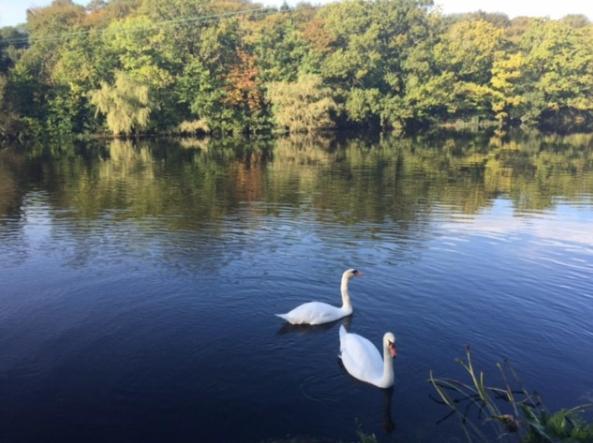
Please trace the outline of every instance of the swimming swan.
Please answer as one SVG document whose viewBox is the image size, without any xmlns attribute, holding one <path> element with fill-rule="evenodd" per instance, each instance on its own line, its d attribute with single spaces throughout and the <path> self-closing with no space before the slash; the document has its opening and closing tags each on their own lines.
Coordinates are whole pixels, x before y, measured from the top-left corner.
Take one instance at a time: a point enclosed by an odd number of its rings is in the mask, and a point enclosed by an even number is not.
<svg viewBox="0 0 593 443">
<path fill-rule="evenodd" d="M 383 338 L 383 359 L 375 346 L 367 339 L 359 335 L 352 333 L 348 333 L 342 325 L 339 332 L 340 338 L 340 347 L 341 353 L 340 357 L 345 368 L 351 375 L 357 379 L 371 384 L 381 388 L 388 388 L 392 386 L 394 382 L 393 360 L 397 355 L 396 340 L 394 334 L 390 332 L 386 333 Z"/>
<path fill-rule="evenodd" d="M 317 325 L 330 322 L 335 321 L 352 314 L 353 310 L 348 289 L 349 282 L 353 277 L 362 275 L 362 273 L 355 269 L 348 269 L 342 274 L 341 284 L 342 306 L 337 307 L 321 302 L 311 302 L 303 304 L 284 314 L 275 314 L 279 317 L 294 325 L 302 324 Z"/>
</svg>

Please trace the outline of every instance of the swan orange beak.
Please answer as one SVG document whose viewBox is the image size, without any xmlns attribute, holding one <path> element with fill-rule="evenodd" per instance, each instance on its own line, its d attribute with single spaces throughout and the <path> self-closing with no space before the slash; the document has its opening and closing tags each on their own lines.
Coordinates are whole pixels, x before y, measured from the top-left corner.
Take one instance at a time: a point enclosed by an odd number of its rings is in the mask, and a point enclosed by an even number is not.
<svg viewBox="0 0 593 443">
<path fill-rule="evenodd" d="M 397 349 L 395 343 L 389 343 L 389 345 L 388 347 L 391 357 L 395 359 L 397 356 Z"/>
</svg>

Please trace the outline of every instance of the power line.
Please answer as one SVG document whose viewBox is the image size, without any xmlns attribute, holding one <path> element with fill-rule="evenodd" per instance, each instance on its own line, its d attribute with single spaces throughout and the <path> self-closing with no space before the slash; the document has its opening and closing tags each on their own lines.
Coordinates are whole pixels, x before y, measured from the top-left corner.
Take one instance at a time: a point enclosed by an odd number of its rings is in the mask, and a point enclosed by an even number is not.
<svg viewBox="0 0 593 443">
<path fill-rule="evenodd" d="M 250 8 L 237 11 L 215 14 L 204 16 L 193 16 L 184 18 L 165 20 L 154 22 L 149 26 L 141 25 L 125 29 L 119 30 L 119 32 L 128 32 L 138 30 L 149 30 L 159 28 L 163 26 L 187 23 L 200 23 L 213 21 L 228 17 L 231 17 L 250 14 L 285 13 L 286 11 L 273 8 L 260 8 Z M 98 30 L 90 28 L 90 29 L 67 33 L 61 33 L 54 36 L 48 36 L 41 38 L 27 37 L 17 37 L 4 39 L 0 39 L 0 43 L 9 45 L 12 44 L 42 42 L 51 42 L 65 40 L 71 37 L 84 36 L 96 31 L 100 33 L 104 33 L 108 32 L 108 28 Z"/>
<path fill-rule="evenodd" d="M 148 26 L 137 26 L 120 31 L 124 32 L 147 29 L 147 30 L 157 28 L 161 26 L 182 23 L 196 23 L 212 21 L 222 18 L 236 16 L 251 13 L 259 13 L 275 11 L 271 8 L 251 8 L 243 10 L 204 16 L 196 16 L 177 19 L 165 20 L 154 22 Z M 97 30 L 92 29 L 83 30 L 67 33 L 62 33 L 47 37 L 41 38 L 23 37 L 11 38 L 2 40 L 2 42 L 9 43 L 32 43 L 38 41 L 59 41 L 70 37 L 86 35 L 91 33 Z M 104 33 L 109 30 L 106 28 L 98 31 Z"/>
</svg>

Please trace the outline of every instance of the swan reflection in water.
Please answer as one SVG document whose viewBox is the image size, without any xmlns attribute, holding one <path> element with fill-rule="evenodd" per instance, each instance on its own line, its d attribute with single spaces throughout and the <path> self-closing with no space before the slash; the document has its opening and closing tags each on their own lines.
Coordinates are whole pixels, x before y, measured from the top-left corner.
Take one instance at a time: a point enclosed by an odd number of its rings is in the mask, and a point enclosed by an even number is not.
<svg viewBox="0 0 593 443">
<path fill-rule="evenodd" d="M 289 323 L 285 323 L 277 330 L 276 335 L 282 335 L 296 333 L 303 335 L 323 333 L 342 325 L 348 330 L 350 329 L 353 317 L 353 314 L 342 319 L 332 322 L 319 325 L 293 325 Z M 396 427 L 395 423 L 392 417 L 392 402 L 394 387 L 379 389 L 383 399 L 382 415 L 383 417 L 383 429 L 388 434 L 392 433 Z M 339 357 L 337 360 L 340 367 L 349 378 L 355 383 L 359 383 L 369 387 L 368 383 L 363 382 L 351 377 L 344 367 L 341 359 Z"/>
<path fill-rule="evenodd" d="M 320 333 L 328 331 L 341 324 L 346 328 L 349 329 L 351 325 L 352 319 L 352 315 L 332 322 L 316 325 L 293 325 L 286 322 L 277 330 L 276 335 L 283 335 L 293 333 L 298 333 L 302 335 Z"/>
<path fill-rule="evenodd" d="M 383 404 L 382 411 L 383 421 L 382 419 L 384 432 L 388 434 L 393 432 L 396 428 L 396 424 L 393 419 L 392 412 L 392 404 L 394 389 L 393 385 L 392 387 L 386 388 L 382 388 L 378 389 L 383 398 Z M 341 359 L 339 357 L 337 360 L 339 366 L 344 373 L 351 379 L 353 383 L 363 385 L 368 387 L 370 386 L 368 383 L 352 378 L 344 366 Z M 374 391 L 378 391 L 375 387 Z"/>
<path fill-rule="evenodd" d="M 384 398 L 383 403 L 383 424 L 385 433 L 390 433 L 394 431 L 396 427 L 395 423 L 392 417 L 392 403 L 394 388 L 390 387 L 382 390 Z"/>
</svg>

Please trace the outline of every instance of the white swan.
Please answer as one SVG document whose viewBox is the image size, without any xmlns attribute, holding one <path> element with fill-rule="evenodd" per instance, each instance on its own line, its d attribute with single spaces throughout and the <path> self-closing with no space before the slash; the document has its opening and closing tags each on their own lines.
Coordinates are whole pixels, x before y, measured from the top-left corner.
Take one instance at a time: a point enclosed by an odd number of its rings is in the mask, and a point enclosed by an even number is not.
<svg viewBox="0 0 593 443">
<path fill-rule="evenodd" d="M 394 382 L 393 360 L 397 355 L 397 351 L 394 334 L 390 332 L 386 333 L 383 338 L 383 360 L 378 350 L 369 340 L 359 335 L 352 333 L 348 333 L 342 325 L 339 332 L 340 340 L 341 359 L 345 368 L 353 377 L 381 388 L 388 388 L 392 386 Z"/>
<path fill-rule="evenodd" d="M 341 284 L 342 306 L 338 307 L 321 302 L 311 302 L 303 304 L 284 314 L 275 314 L 279 317 L 294 325 L 302 324 L 317 325 L 330 322 L 335 321 L 352 314 L 353 310 L 348 289 L 349 282 L 353 277 L 362 275 L 361 272 L 355 269 L 348 269 L 342 274 Z"/>
</svg>

